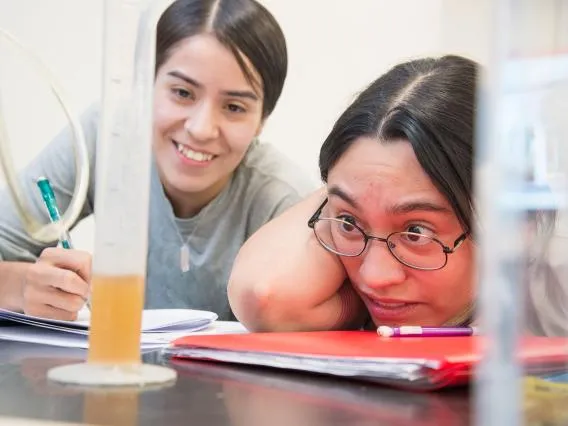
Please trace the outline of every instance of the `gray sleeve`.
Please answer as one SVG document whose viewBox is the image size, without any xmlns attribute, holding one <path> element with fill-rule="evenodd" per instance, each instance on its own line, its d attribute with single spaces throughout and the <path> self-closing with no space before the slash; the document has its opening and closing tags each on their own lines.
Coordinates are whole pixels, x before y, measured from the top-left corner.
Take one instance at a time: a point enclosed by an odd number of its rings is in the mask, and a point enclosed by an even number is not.
<svg viewBox="0 0 568 426">
<path fill-rule="evenodd" d="M 563 264 L 552 266 L 546 262 L 542 262 L 540 265 L 528 270 L 528 293 L 524 295 L 526 299 L 524 307 L 525 308 L 524 317 L 525 323 L 528 330 L 537 335 L 564 337 L 568 336 L 568 284 L 567 279 L 568 273 L 568 266 Z"/>
<path fill-rule="evenodd" d="M 247 232 L 247 238 L 253 234 L 257 230 L 272 219 L 276 217 L 303 199 L 303 192 L 299 191 L 287 183 L 275 180 L 264 185 L 257 191 L 250 214 Z M 311 190 L 315 189 L 306 181 L 305 186 Z"/>
<path fill-rule="evenodd" d="M 70 127 L 65 127 L 19 174 L 19 178 L 22 188 L 24 197 L 33 215 L 43 223 L 49 223 L 49 217 L 36 184 L 37 177 L 46 176 L 51 182 L 61 214 L 67 209 L 73 194 L 76 173 L 75 168 L 73 136 Z M 0 190 L 0 260 L 13 261 L 34 261 L 45 247 L 57 245 L 57 240 L 50 244 L 43 244 L 32 239 L 27 233 L 23 227 L 8 188 L 4 185 Z M 80 116 L 80 123 L 84 131 L 89 157 L 89 167 L 90 171 L 88 195 L 79 218 L 77 222 L 93 212 L 94 198 L 94 183 L 95 155 L 98 124 L 98 106 L 92 106 Z"/>
</svg>

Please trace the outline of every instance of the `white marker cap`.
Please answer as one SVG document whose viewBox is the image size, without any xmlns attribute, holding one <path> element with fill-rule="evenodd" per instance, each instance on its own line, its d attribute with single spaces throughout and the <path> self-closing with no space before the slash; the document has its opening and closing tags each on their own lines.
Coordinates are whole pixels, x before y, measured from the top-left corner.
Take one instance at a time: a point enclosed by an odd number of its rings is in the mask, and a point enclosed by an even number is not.
<svg viewBox="0 0 568 426">
<path fill-rule="evenodd" d="M 394 332 L 393 328 L 386 326 L 380 326 L 377 328 L 377 332 L 380 336 L 385 337 L 392 337 L 394 334 Z"/>
</svg>

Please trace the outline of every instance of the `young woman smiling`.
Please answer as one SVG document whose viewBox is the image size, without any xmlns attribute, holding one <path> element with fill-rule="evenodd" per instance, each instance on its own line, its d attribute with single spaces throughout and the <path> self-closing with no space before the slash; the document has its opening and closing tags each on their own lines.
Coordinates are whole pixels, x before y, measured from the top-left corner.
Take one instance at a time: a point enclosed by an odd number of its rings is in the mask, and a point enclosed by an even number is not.
<svg viewBox="0 0 568 426">
<path fill-rule="evenodd" d="M 287 53 L 284 35 L 272 15 L 255 0 L 178 0 L 165 11 L 158 24 L 154 108 L 154 126 L 148 264 L 145 301 L 147 308 L 191 308 L 215 311 L 223 321 L 234 318 L 227 300 L 227 281 L 236 253 L 246 239 L 261 226 L 301 199 L 305 192 L 313 189 L 292 164 L 270 145 L 261 143 L 256 139 L 279 99 L 287 73 Z M 90 291 L 91 254 L 83 252 L 44 246 L 29 238 L 20 224 L 9 194 L 2 192 L 0 200 L 0 307 L 40 316 L 63 319 L 74 319 Z M 65 210 L 72 194 L 75 177 L 70 128 L 65 130 L 22 172 L 21 179 L 37 215 L 47 217 L 34 181 L 41 175 L 50 179 L 61 209 Z M 80 219 L 94 213 L 96 145 L 99 114 L 96 105 L 83 115 L 82 124 L 90 150 L 91 180 L 87 199 Z"/>
</svg>

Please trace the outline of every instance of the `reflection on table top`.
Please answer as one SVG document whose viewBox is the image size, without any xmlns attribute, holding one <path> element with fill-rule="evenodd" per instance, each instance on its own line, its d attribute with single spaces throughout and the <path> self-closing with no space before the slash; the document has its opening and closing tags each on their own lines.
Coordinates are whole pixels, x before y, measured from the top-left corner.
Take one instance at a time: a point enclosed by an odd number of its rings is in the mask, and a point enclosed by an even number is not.
<svg viewBox="0 0 568 426">
<path fill-rule="evenodd" d="M 440 392 L 422 393 L 407 392 L 361 382 L 294 372 L 210 363 L 166 360 L 158 350 L 144 354 L 145 363 L 168 364 L 177 370 L 179 377 L 175 384 L 162 389 L 106 391 L 95 389 L 84 390 L 51 383 L 46 380 L 46 373 L 51 367 L 84 361 L 87 352 L 83 350 L 13 342 L 0 340 L 0 426 L 36 426 L 89 424 L 126 426 L 143 425 L 172 425 L 291 426 L 368 425 L 421 426 L 436 425 L 453 426 L 474 424 L 470 411 L 473 406 L 468 390 L 461 388 Z M 568 393 L 562 392 L 555 397 L 533 388 L 524 402 L 525 425 L 568 425 Z"/>
<path fill-rule="evenodd" d="M 145 362 L 161 364 L 168 363 L 178 370 L 179 378 L 174 385 L 160 390 L 103 392 L 94 390 L 81 390 L 51 383 L 46 380 L 46 371 L 54 366 L 80 361 L 86 356 L 84 351 L 0 341 L 0 416 L 48 420 L 61 422 L 127 426 L 136 425 L 229 425 L 234 426 L 277 425 L 398 425 L 442 425 L 449 426 L 469 424 L 469 398 L 466 390 L 461 389 L 438 393 L 410 393 L 362 383 L 313 375 L 208 363 L 166 361 L 158 351 L 145 354 Z"/>
</svg>

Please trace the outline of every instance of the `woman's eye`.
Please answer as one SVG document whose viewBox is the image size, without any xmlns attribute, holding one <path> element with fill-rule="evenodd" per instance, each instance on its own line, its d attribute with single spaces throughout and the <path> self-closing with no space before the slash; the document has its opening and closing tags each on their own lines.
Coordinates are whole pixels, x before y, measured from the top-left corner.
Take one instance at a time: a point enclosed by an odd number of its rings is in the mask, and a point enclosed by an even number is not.
<svg viewBox="0 0 568 426">
<path fill-rule="evenodd" d="M 420 235 L 421 236 L 433 238 L 435 237 L 435 234 L 429 229 L 423 226 L 419 225 L 411 225 L 407 227 L 406 232 L 414 234 L 418 234 L 416 235 L 407 235 L 407 239 L 412 241 L 413 240 L 417 240 L 421 239 Z"/>
<path fill-rule="evenodd" d="M 357 229 L 356 226 L 356 221 L 354 217 L 347 215 L 341 215 L 336 218 L 340 220 L 341 220 L 341 229 L 346 232 L 351 232 Z"/>
<path fill-rule="evenodd" d="M 184 99 L 189 99 L 193 98 L 193 96 L 192 92 L 182 88 L 175 88 L 171 91 L 178 97 Z"/>
<path fill-rule="evenodd" d="M 427 229 L 424 227 L 417 225 L 412 225 L 407 228 L 407 232 L 410 232 L 418 234 L 425 234 L 427 233 Z"/>
<path fill-rule="evenodd" d="M 237 113 L 243 113 L 247 111 L 241 106 L 236 104 L 229 104 L 228 106 L 227 104 L 227 108 L 230 112 Z"/>
</svg>

